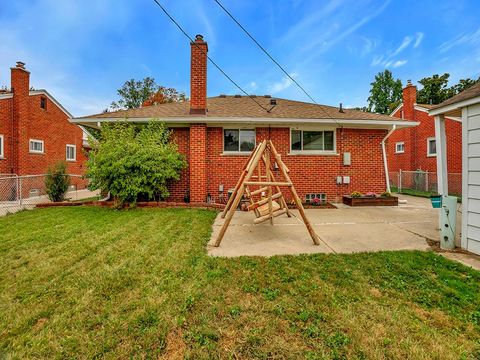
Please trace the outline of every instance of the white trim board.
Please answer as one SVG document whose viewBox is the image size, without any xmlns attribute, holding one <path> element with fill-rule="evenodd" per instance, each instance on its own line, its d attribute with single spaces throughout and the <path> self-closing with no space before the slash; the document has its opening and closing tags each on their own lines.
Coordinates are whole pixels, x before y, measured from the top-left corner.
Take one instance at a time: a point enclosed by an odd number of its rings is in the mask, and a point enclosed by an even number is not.
<svg viewBox="0 0 480 360">
<path fill-rule="evenodd" d="M 454 110 L 479 103 L 480 103 L 480 96 L 478 96 L 473 98 L 447 105 L 429 111 L 429 114 L 433 116 L 438 115 Z"/>
<path fill-rule="evenodd" d="M 98 127 L 101 123 L 120 122 L 145 123 L 153 120 L 162 121 L 168 124 L 180 124 L 185 125 L 197 123 L 205 123 L 209 126 L 234 126 L 242 124 L 254 124 L 275 127 L 288 127 L 300 125 L 302 126 L 309 125 L 320 125 L 343 126 L 349 128 L 390 129 L 392 125 L 396 125 L 397 128 L 401 128 L 417 126 L 419 122 L 396 120 L 372 120 L 350 119 L 314 119 L 292 118 L 258 118 L 236 117 L 171 117 L 158 119 L 150 118 L 71 118 L 70 122 L 77 124 L 94 124 Z"/>
</svg>

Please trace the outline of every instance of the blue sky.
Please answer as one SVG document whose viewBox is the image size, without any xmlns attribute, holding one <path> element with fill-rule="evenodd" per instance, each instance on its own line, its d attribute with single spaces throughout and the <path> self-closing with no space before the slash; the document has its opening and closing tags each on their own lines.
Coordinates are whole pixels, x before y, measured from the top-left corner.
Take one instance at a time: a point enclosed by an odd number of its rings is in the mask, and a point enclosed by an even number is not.
<svg viewBox="0 0 480 360">
<path fill-rule="evenodd" d="M 341 102 L 348 107 L 365 105 L 371 81 L 376 73 L 388 68 L 404 83 L 409 79 L 416 81 L 431 74 L 449 72 L 454 82 L 461 78 L 480 76 L 480 7 L 477 0 L 241 0 L 222 0 L 224 4 L 273 55 L 311 94 L 319 103 L 337 105 Z M 117 98 L 116 91 L 126 79 L 153 76 L 159 84 L 189 93 L 189 43 L 151 0 L 17 0 L 0 2 L 0 85 L 9 85 L 9 68 L 18 60 L 24 61 L 31 72 L 31 86 L 45 88 L 76 116 L 100 112 Z M 235 80 L 249 92 L 307 101 L 306 96 L 288 80 L 223 12 L 213 0 L 160 0 L 192 36 L 201 32 L 209 44 L 209 54 Z M 240 93 L 213 66 L 209 66 L 208 81 L 208 96 Z"/>
</svg>

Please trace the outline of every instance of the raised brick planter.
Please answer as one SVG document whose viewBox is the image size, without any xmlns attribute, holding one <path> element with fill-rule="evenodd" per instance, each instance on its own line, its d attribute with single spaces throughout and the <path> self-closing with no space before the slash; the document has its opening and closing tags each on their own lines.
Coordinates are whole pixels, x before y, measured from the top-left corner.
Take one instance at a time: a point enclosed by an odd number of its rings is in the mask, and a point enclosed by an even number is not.
<svg viewBox="0 0 480 360">
<path fill-rule="evenodd" d="M 354 198 L 348 195 L 349 196 L 343 196 L 343 203 L 350 206 L 398 206 L 398 197 L 393 196 L 387 197 L 366 197 Z"/>
</svg>

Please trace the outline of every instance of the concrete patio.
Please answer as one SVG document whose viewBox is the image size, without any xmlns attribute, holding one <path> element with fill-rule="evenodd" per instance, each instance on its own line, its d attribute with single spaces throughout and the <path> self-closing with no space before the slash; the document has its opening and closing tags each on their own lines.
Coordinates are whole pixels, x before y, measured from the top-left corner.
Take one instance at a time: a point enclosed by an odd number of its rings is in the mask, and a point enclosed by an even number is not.
<svg viewBox="0 0 480 360">
<path fill-rule="evenodd" d="M 274 219 L 274 227 L 268 222 L 257 225 L 253 224 L 254 215 L 250 212 L 237 211 L 220 246 L 216 248 L 212 245 L 224 221 L 219 214 L 214 223 L 212 237 L 208 245 L 209 255 L 231 257 L 246 255 L 253 256 L 268 256 L 288 254 L 323 253 L 342 253 L 369 252 L 387 250 L 431 250 L 427 240 L 439 241 L 438 226 L 439 210 L 432 207 L 429 199 L 400 195 L 399 197 L 408 202 L 397 207 L 348 207 L 338 203 L 338 209 L 307 209 L 307 214 L 317 233 L 323 241 L 318 247 L 314 245 L 302 221 L 297 210 L 292 211 L 295 216 L 289 218 L 285 215 Z M 459 239 L 461 208 L 457 214 L 457 238 Z"/>
</svg>

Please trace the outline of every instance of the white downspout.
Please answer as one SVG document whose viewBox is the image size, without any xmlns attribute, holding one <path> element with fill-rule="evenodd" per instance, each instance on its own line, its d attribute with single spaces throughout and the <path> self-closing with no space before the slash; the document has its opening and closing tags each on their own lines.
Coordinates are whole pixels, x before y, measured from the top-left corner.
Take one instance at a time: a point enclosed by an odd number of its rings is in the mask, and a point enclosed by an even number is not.
<svg viewBox="0 0 480 360">
<path fill-rule="evenodd" d="M 384 163 L 384 167 L 386 179 L 386 189 L 390 194 L 391 190 L 389 180 L 388 166 L 387 159 L 385 144 L 385 142 L 391 134 L 395 131 L 397 125 L 393 125 L 392 128 L 383 139 L 381 142 L 383 157 Z"/>
</svg>

